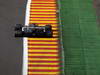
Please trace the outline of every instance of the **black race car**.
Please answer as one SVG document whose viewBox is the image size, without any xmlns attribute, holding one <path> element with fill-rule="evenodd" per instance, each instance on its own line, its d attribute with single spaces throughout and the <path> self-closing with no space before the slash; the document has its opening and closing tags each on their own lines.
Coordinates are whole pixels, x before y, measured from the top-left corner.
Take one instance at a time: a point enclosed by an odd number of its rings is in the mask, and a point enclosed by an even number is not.
<svg viewBox="0 0 100 75">
<path fill-rule="evenodd" d="M 51 25 L 39 26 L 36 24 L 31 24 L 28 26 L 24 26 L 21 24 L 16 24 L 15 29 L 15 37 L 37 37 L 35 38 L 41 37 L 45 37 L 43 38 L 48 37 L 52 37 L 53 33 L 52 32 L 52 26 Z"/>
</svg>

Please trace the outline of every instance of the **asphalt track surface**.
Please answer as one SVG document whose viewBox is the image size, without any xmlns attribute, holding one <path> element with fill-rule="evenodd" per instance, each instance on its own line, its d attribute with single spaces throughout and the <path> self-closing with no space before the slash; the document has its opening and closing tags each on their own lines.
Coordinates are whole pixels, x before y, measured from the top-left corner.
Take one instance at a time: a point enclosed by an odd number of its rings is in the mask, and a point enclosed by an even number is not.
<svg viewBox="0 0 100 75">
<path fill-rule="evenodd" d="M 18 23 L 24 24 L 24 15 L 25 17 L 24 13 L 25 13 L 26 0 L 7 0 L 9 1 L 5 0 L 0 0 L 0 75 L 21 75 L 21 73 L 22 67 L 21 69 L 22 63 L 22 55 L 23 51 L 22 53 L 23 49 L 22 51 L 23 47 L 22 49 L 23 43 L 22 38 L 18 39 L 19 38 L 14 38 L 14 26 L 17 22 Z"/>
</svg>

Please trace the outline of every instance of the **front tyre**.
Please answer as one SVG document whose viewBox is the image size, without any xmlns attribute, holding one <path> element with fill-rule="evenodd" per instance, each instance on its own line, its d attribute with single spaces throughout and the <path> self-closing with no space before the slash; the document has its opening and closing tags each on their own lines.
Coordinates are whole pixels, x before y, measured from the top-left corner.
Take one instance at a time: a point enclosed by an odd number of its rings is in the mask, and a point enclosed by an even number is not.
<svg viewBox="0 0 100 75">
<path fill-rule="evenodd" d="M 15 37 L 23 37 L 23 35 L 21 31 L 16 31 L 15 33 Z"/>
<path fill-rule="evenodd" d="M 53 35 L 52 31 L 48 31 L 50 30 L 46 31 L 46 36 L 48 37 L 52 37 Z"/>
</svg>

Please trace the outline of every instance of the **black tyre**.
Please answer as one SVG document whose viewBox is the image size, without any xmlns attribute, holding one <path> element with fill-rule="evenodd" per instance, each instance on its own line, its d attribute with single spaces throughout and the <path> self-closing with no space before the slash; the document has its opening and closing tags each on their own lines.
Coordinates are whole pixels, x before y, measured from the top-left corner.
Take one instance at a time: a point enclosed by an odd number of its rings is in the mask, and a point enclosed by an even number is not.
<svg viewBox="0 0 100 75">
<path fill-rule="evenodd" d="M 15 29 L 15 31 L 21 31 L 23 26 L 22 24 L 16 24 Z"/>
<path fill-rule="evenodd" d="M 15 37 L 23 37 L 23 35 L 21 31 L 16 31 L 15 33 Z"/>
<path fill-rule="evenodd" d="M 53 32 L 51 30 L 47 30 L 49 31 L 46 31 L 46 37 L 52 37 L 53 36 Z"/>
<path fill-rule="evenodd" d="M 44 32 L 43 29 L 39 29 L 39 31 L 37 28 L 35 35 L 36 33 L 36 37 L 43 37 L 44 36 Z"/>
<path fill-rule="evenodd" d="M 46 30 L 51 30 L 52 28 L 52 26 L 51 25 L 47 25 L 45 26 Z"/>
</svg>

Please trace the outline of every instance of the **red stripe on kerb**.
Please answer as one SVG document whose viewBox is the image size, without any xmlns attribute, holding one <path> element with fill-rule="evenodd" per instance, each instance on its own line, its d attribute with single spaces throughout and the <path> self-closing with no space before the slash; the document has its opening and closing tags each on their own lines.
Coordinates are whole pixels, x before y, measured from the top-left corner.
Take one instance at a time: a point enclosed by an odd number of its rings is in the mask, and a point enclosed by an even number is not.
<svg viewBox="0 0 100 75">
<path fill-rule="evenodd" d="M 42 64 L 38 65 L 34 65 L 30 64 L 27 66 L 32 67 L 60 67 L 62 65 L 40 65 Z"/>
<path fill-rule="evenodd" d="M 58 52 L 29 52 L 27 53 L 34 54 L 58 54 Z"/>
<path fill-rule="evenodd" d="M 28 46 L 28 49 L 35 49 L 44 50 L 42 49 L 47 50 L 58 50 L 60 48 L 31 48 L 33 47 L 29 48 Z"/>
<path fill-rule="evenodd" d="M 56 7 L 56 5 L 50 5 L 52 6 L 48 5 L 31 5 L 31 7 Z"/>
<path fill-rule="evenodd" d="M 47 13 L 45 12 L 50 13 L 56 13 L 56 11 L 31 11 L 29 12 L 33 12 L 42 13 L 40 12 L 45 13 Z"/>
<path fill-rule="evenodd" d="M 58 42 L 58 40 L 28 40 L 28 42 Z"/>
<path fill-rule="evenodd" d="M 61 70 L 57 69 L 59 70 L 54 70 L 42 69 L 38 70 L 40 69 L 30 69 L 27 71 L 32 72 L 59 72 Z M 33 65 L 33 67 L 34 67 L 34 66 Z"/>
<path fill-rule="evenodd" d="M 41 67 L 39 66 L 44 67 L 60 67 L 61 65 L 60 64 L 54 65 L 53 64 L 49 65 L 46 64 L 42 65 L 40 64 L 36 65 L 32 64 L 28 64 L 28 66 L 32 66 L 36 67 L 34 66 Z"/>
<path fill-rule="evenodd" d="M 31 16 L 34 15 L 44 15 L 48 16 L 51 15 L 55 16 L 57 14 L 30 14 Z"/>
<path fill-rule="evenodd" d="M 58 21 L 56 20 L 29 20 L 32 21 Z"/>
<path fill-rule="evenodd" d="M 36 2 L 38 3 L 30 3 L 33 4 L 57 4 L 55 3 L 40 3 Z"/>
<path fill-rule="evenodd" d="M 52 10 L 56 10 L 56 8 L 29 8 L 32 9 L 47 9 Z"/>
<path fill-rule="evenodd" d="M 34 46 L 58 46 L 58 44 L 29 44 L 27 45 Z"/>
<path fill-rule="evenodd" d="M 58 56 L 27 56 L 30 58 L 61 58 Z"/>
<path fill-rule="evenodd" d="M 46 61 L 45 60 L 41 61 L 43 60 L 39 61 L 29 60 L 30 63 L 60 63 L 62 61 Z"/>
<path fill-rule="evenodd" d="M 30 21 L 58 21 L 56 20 L 31 20 L 30 18 Z"/>
<path fill-rule="evenodd" d="M 55 17 L 29 17 L 32 18 L 57 18 Z"/>
<path fill-rule="evenodd" d="M 56 23 L 36 23 L 39 24 L 58 24 Z"/>
<path fill-rule="evenodd" d="M 32 21 L 58 21 L 56 20 L 43 20 L 39 19 L 41 20 L 29 20 Z"/>
</svg>

